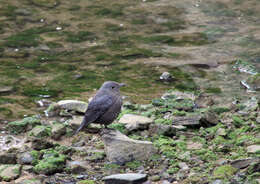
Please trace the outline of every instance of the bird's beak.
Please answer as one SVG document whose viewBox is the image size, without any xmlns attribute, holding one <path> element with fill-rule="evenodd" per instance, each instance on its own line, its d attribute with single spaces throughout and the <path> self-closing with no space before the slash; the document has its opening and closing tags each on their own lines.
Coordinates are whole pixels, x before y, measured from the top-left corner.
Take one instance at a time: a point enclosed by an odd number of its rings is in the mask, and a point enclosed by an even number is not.
<svg viewBox="0 0 260 184">
<path fill-rule="evenodd" d="M 122 87 L 126 86 L 126 84 L 124 83 L 120 83 L 119 86 Z"/>
</svg>

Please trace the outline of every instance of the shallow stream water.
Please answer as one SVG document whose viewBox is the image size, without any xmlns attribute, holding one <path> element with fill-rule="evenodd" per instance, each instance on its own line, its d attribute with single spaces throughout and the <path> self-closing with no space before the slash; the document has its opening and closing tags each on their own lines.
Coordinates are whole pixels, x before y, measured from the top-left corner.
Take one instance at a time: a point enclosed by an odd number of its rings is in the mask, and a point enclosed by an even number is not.
<svg viewBox="0 0 260 184">
<path fill-rule="evenodd" d="M 240 82 L 247 79 L 251 75 L 234 70 L 233 66 L 238 59 L 249 62 L 258 73 L 260 66 L 260 0 L 219 0 L 215 1 L 207 0 L 148 0 L 144 1 L 138 0 L 129 1 L 123 0 L 114 1 L 110 0 L 103 1 L 83 0 L 65 1 L 57 0 L 0 0 L 0 120 L 11 120 L 39 112 L 35 101 L 46 98 L 53 102 L 62 99 L 76 99 L 86 101 L 104 81 L 109 80 L 124 82 L 129 85 L 122 90 L 123 95 L 128 96 L 130 100 L 136 103 L 149 103 L 153 98 L 158 97 L 167 90 L 175 88 L 179 90 L 190 91 L 197 93 L 209 93 L 219 97 L 219 104 L 236 98 L 241 98 L 259 94 L 257 92 L 249 93 L 241 86 Z M 174 79 L 171 83 L 166 83 L 159 80 L 160 75 L 165 71 L 170 72 Z"/>
</svg>

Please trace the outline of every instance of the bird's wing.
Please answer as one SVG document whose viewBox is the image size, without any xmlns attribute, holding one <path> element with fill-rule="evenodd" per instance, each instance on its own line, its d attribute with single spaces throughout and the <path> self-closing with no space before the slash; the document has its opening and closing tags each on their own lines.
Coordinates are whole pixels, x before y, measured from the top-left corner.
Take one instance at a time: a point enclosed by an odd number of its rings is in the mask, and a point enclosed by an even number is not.
<svg viewBox="0 0 260 184">
<path fill-rule="evenodd" d="M 89 103 L 88 108 L 85 113 L 84 118 L 79 128 L 75 131 L 74 135 L 78 133 L 83 127 L 88 125 L 96 120 L 106 112 L 107 112 L 109 108 L 110 108 L 113 103 L 115 103 L 115 98 L 109 95 L 104 95 L 100 96 L 95 96 L 91 102 Z"/>
</svg>

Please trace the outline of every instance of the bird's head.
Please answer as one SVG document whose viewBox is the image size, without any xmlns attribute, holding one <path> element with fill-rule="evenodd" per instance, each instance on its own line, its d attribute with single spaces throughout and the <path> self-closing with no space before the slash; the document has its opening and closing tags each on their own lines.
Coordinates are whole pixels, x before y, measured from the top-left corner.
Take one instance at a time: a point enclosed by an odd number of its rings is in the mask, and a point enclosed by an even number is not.
<svg viewBox="0 0 260 184">
<path fill-rule="evenodd" d="M 103 89 L 115 91 L 119 92 L 120 88 L 124 86 L 126 86 L 126 84 L 124 83 L 120 83 L 112 81 L 106 81 L 106 83 L 105 81 L 101 87 Z"/>
</svg>

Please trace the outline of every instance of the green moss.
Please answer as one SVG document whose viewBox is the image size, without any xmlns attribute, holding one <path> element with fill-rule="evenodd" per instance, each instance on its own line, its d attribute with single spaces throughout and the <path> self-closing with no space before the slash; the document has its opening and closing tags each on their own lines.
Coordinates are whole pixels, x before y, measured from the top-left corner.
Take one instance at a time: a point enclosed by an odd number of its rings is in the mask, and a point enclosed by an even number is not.
<svg viewBox="0 0 260 184">
<path fill-rule="evenodd" d="M 27 180 L 23 180 L 23 183 L 26 184 L 31 184 L 40 183 L 41 181 L 37 179 L 29 179 Z"/>
<path fill-rule="evenodd" d="M 97 38 L 94 33 L 87 31 L 80 31 L 76 33 L 68 32 L 66 32 L 67 36 L 67 37 L 65 41 L 73 43 L 78 43 L 86 41 L 92 41 L 96 39 Z"/>
<path fill-rule="evenodd" d="M 95 184 L 95 181 L 91 180 L 82 180 L 77 183 L 79 184 Z"/>
<path fill-rule="evenodd" d="M 210 87 L 204 90 L 206 91 L 204 92 L 209 93 L 220 94 L 221 93 L 221 89 L 216 87 Z"/>
<path fill-rule="evenodd" d="M 211 107 L 210 110 L 213 111 L 213 112 L 219 114 L 217 115 L 224 113 L 225 112 L 229 112 L 230 110 L 230 108 L 226 107 Z"/>
<path fill-rule="evenodd" d="M 160 118 L 161 119 L 156 119 L 155 122 L 157 124 L 162 124 L 171 125 L 172 124 L 172 120 L 171 120 Z"/>
<path fill-rule="evenodd" d="M 236 127 L 239 127 L 244 124 L 244 120 L 242 119 L 241 118 L 241 117 L 235 115 L 233 116 L 232 117 L 233 122 Z"/>
<path fill-rule="evenodd" d="M 57 97 L 61 91 L 60 90 L 52 89 L 47 88 L 49 87 L 35 86 L 31 84 L 27 84 L 29 85 L 24 86 L 23 91 L 23 95 L 31 97 Z"/>
<path fill-rule="evenodd" d="M 115 129 L 119 131 L 124 134 L 126 133 L 125 125 L 121 123 L 113 123 L 111 124 L 107 127 Z"/>
<path fill-rule="evenodd" d="M 235 173 L 238 170 L 230 165 L 224 165 L 219 167 L 218 167 L 214 170 L 213 174 L 214 178 L 223 179 L 225 179 L 233 177 Z"/>
<path fill-rule="evenodd" d="M 4 107 L 0 107 L 0 114 L 1 114 L 8 118 L 9 116 L 9 118 L 12 117 L 13 113 L 12 110 L 9 109 Z"/>
<path fill-rule="evenodd" d="M 120 16 L 120 17 L 124 15 L 123 10 L 122 8 L 124 7 L 120 6 L 113 5 L 113 8 L 104 8 L 96 10 L 95 14 L 99 16 L 103 16 L 101 17 L 106 16 L 112 17 L 114 18 Z"/>
<path fill-rule="evenodd" d="M 139 161 L 133 161 L 131 162 L 127 162 L 125 165 L 129 168 L 133 170 L 136 169 L 142 165 L 143 164 Z"/>
<path fill-rule="evenodd" d="M 17 8 L 18 7 L 8 4 L 6 5 L 1 7 L 0 11 L 0 15 L 3 16 L 10 17 L 8 18 L 15 19 L 17 15 L 15 12 L 15 11 Z"/>
<path fill-rule="evenodd" d="M 34 136 L 40 138 L 46 137 L 47 136 L 51 136 L 51 127 L 39 125 L 37 126 L 35 126 L 29 133 L 30 136 Z"/>
<path fill-rule="evenodd" d="M 38 162 L 39 163 L 35 165 L 33 169 L 36 173 L 49 174 L 51 174 L 62 171 L 65 165 L 66 161 L 66 156 L 59 153 L 53 150 L 44 150 L 40 151 L 43 153 L 43 159 Z"/>
<path fill-rule="evenodd" d="M 29 117 L 22 119 L 24 120 L 16 121 L 8 123 L 8 128 L 12 133 L 16 133 L 16 134 L 24 132 L 29 129 L 30 129 L 35 126 L 40 124 L 40 119 L 36 116 L 31 116 L 33 117 Z"/>
<path fill-rule="evenodd" d="M 70 11 L 79 11 L 81 8 L 81 6 L 77 5 L 73 5 L 67 9 Z"/>
<path fill-rule="evenodd" d="M 48 32 L 55 31 L 55 29 L 51 27 L 48 27 L 44 26 L 46 27 L 39 27 L 28 29 L 26 30 L 10 36 L 5 39 L 6 40 L 4 44 L 8 47 L 34 47 L 39 45 L 40 41 L 40 34 Z"/>
</svg>

